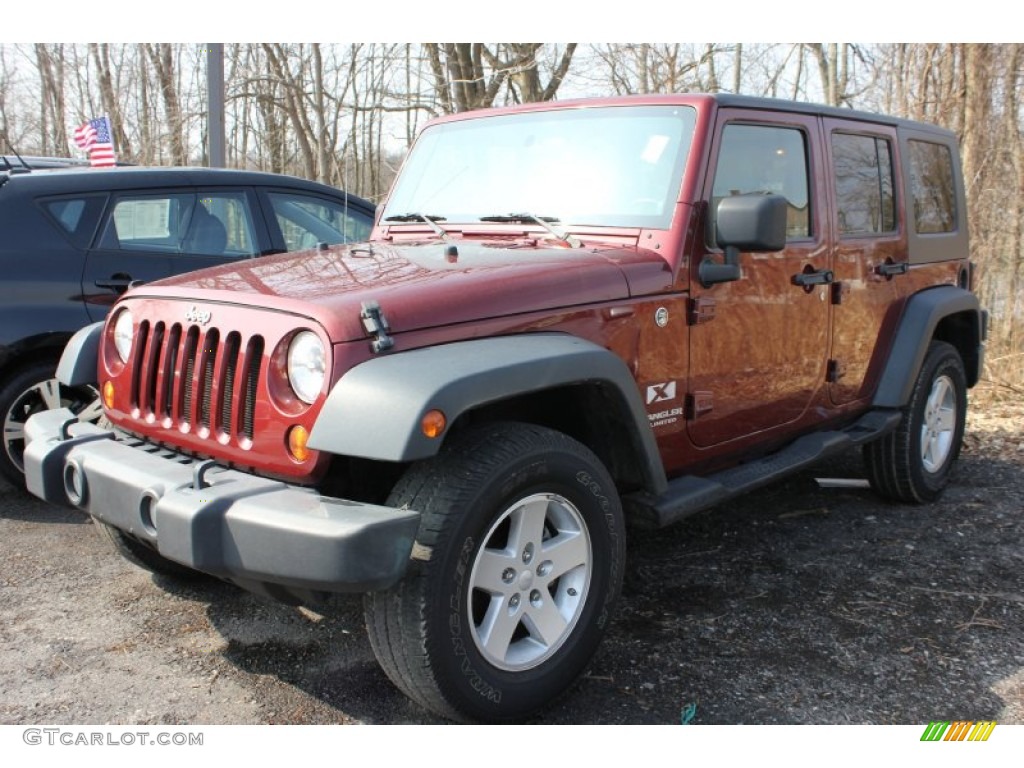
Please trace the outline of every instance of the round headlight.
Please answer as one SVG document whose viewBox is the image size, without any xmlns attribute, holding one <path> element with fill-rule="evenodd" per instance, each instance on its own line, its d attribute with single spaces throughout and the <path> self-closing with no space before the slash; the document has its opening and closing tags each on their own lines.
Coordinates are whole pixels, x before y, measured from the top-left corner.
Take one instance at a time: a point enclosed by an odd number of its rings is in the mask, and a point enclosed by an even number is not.
<svg viewBox="0 0 1024 768">
<path fill-rule="evenodd" d="M 124 309 L 119 312 L 114 325 L 113 334 L 114 344 L 121 361 L 127 363 L 132 348 L 133 338 L 133 319 L 130 310 Z"/>
<path fill-rule="evenodd" d="M 309 331 L 303 331 L 296 335 L 289 345 L 287 361 L 287 372 L 290 385 L 298 398 L 309 404 L 314 403 L 322 388 L 326 374 L 326 358 L 324 346 L 317 335 Z"/>
</svg>

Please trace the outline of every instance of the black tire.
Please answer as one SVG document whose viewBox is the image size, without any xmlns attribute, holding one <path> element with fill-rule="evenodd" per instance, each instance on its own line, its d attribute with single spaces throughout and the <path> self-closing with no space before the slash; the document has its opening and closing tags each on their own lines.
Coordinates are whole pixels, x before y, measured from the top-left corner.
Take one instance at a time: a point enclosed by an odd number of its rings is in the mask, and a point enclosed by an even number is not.
<svg viewBox="0 0 1024 768">
<path fill-rule="evenodd" d="M 497 722 L 524 718 L 566 690 L 588 664 L 614 611 L 624 571 L 625 535 L 621 505 L 610 475 L 590 450 L 565 435 L 539 426 L 500 422 L 469 431 L 432 461 L 414 465 L 394 488 L 388 505 L 419 510 L 423 515 L 406 578 L 388 591 L 367 594 L 363 603 L 371 647 L 389 678 L 408 696 L 427 709 L 450 719 Z"/>
<path fill-rule="evenodd" d="M 101 536 L 108 539 L 121 556 L 138 567 L 153 573 L 183 581 L 197 581 L 215 578 L 166 559 L 151 547 L 127 535 L 120 530 L 93 517 L 93 521 Z"/>
<path fill-rule="evenodd" d="M 864 456 L 869 482 L 876 493 L 889 500 L 911 503 L 921 503 L 935 500 L 947 485 L 961 446 L 963 436 L 967 404 L 967 386 L 963 363 L 956 348 L 946 342 L 934 341 L 930 344 L 899 428 L 864 447 Z"/>
<path fill-rule="evenodd" d="M 102 410 L 96 389 L 89 387 L 70 388 L 60 384 L 55 378 L 56 363 L 51 361 L 42 361 L 29 364 L 15 371 L 0 387 L 0 418 L 3 422 L 3 444 L 0 450 L 0 472 L 18 488 L 24 488 L 24 424 L 30 416 L 39 411 L 59 407 L 67 407 L 84 420 L 95 421 L 102 417 Z"/>
</svg>

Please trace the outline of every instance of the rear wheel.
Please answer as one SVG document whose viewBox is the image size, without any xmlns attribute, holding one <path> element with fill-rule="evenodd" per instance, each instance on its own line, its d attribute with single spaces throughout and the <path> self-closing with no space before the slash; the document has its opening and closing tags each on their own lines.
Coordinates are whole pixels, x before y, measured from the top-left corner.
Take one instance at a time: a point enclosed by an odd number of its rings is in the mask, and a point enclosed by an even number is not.
<svg viewBox="0 0 1024 768">
<path fill-rule="evenodd" d="M 3 449 L 0 453 L 0 472 L 16 486 L 24 488 L 24 469 L 25 423 L 31 415 L 40 411 L 62 407 L 68 408 L 83 421 L 98 421 L 102 416 L 102 408 L 95 388 L 87 386 L 71 388 L 63 385 L 55 377 L 55 364 L 51 362 L 35 362 L 19 370 L 0 387 L 0 413 L 3 419 Z"/>
<path fill-rule="evenodd" d="M 896 501 L 917 503 L 935 500 L 947 485 L 960 448 L 964 430 L 967 402 L 966 377 L 962 361 L 955 347 L 945 342 L 933 341 L 929 348 L 900 425 L 895 431 L 865 446 L 864 454 L 868 477 L 873 489 L 883 497 Z"/>
<path fill-rule="evenodd" d="M 621 508 L 612 480 L 598 459 L 584 446 L 558 432 L 527 424 L 494 424 L 468 433 L 433 460 L 411 468 L 394 490 L 388 505 L 409 507 L 424 514 L 407 576 L 391 590 L 366 595 L 365 614 L 371 643 L 381 665 L 394 683 L 417 703 L 445 717 L 462 720 L 502 721 L 526 716 L 562 693 L 588 664 L 609 621 L 622 583 L 625 538 Z"/>
</svg>

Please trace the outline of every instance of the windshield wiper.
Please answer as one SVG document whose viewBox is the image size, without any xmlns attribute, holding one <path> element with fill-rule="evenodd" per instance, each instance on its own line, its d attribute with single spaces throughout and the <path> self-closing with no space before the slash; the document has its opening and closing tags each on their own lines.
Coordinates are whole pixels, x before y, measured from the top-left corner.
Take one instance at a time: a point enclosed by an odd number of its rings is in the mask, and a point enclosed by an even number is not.
<svg viewBox="0 0 1024 768">
<path fill-rule="evenodd" d="M 558 239 L 574 248 L 582 248 L 582 243 L 577 237 L 565 231 L 561 231 L 552 226 L 552 223 L 561 221 L 556 217 L 545 217 L 537 216 L 531 213 L 514 213 L 510 214 L 480 217 L 480 221 L 500 223 L 529 222 L 538 224 Z"/>
<path fill-rule="evenodd" d="M 445 230 L 436 223 L 439 221 L 446 221 L 446 218 L 442 216 L 424 214 L 416 212 L 400 215 L 387 216 L 384 221 L 403 222 L 409 222 L 422 221 L 427 223 L 443 240 L 448 241 L 450 238 Z"/>
</svg>

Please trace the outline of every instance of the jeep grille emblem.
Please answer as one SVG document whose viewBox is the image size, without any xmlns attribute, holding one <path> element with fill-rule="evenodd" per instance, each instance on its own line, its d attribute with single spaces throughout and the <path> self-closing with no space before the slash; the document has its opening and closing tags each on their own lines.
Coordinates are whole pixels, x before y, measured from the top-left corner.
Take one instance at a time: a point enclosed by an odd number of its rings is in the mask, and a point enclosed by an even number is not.
<svg viewBox="0 0 1024 768">
<path fill-rule="evenodd" d="M 202 325 L 209 323 L 211 318 L 211 312 L 199 310 L 194 304 L 185 314 L 185 318 L 187 322 L 196 323 Z"/>
</svg>

